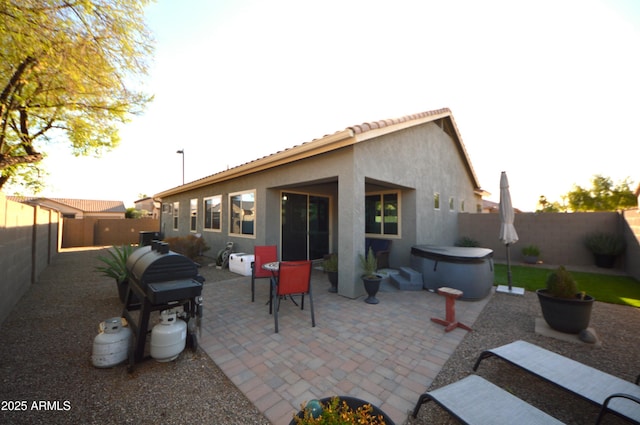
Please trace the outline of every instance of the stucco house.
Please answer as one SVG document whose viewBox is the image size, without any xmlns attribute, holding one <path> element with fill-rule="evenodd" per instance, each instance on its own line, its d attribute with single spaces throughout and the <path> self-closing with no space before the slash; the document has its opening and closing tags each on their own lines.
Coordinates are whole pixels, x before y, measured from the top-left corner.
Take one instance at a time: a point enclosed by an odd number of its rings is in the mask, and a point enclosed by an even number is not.
<svg viewBox="0 0 640 425">
<path fill-rule="evenodd" d="M 158 219 L 159 217 L 159 213 L 160 207 L 159 202 L 154 201 L 152 197 L 145 197 L 134 201 L 135 209 L 137 210 L 146 212 L 146 216 L 151 218 Z"/>
<path fill-rule="evenodd" d="M 278 245 L 280 260 L 319 259 L 329 252 L 337 252 L 339 259 L 339 294 L 353 299 L 365 293 L 360 278 L 359 254 L 364 254 L 365 237 L 391 240 L 389 263 L 393 267 L 408 265 L 411 247 L 416 244 L 453 244 L 457 238 L 457 213 L 482 211 L 482 191 L 450 110 L 445 108 L 397 118 L 356 125 L 335 133 L 156 194 L 153 199 L 161 202 L 160 230 L 167 237 L 200 233 L 215 253 L 229 241 L 234 242 L 236 252 L 252 253 L 254 245 Z"/>
</svg>

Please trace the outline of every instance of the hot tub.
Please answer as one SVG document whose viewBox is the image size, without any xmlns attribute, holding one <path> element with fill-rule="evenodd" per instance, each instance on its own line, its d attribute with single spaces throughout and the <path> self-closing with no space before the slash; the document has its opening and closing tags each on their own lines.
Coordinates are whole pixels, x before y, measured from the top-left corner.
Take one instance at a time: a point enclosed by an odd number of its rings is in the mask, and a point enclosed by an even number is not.
<svg viewBox="0 0 640 425">
<path fill-rule="evenodd" d="M 423 288 L 432 291 L 444 286 L 460 290 L 464 293 L 460 299 L 471 300 L 478 300 L 486 297 L 490 292 L 494 281 L 493 250 L 484 248 L 425 245 L 412 246 L 410 264 L 412 269 L 422 273 L 423 281 Z"/>
</svg>

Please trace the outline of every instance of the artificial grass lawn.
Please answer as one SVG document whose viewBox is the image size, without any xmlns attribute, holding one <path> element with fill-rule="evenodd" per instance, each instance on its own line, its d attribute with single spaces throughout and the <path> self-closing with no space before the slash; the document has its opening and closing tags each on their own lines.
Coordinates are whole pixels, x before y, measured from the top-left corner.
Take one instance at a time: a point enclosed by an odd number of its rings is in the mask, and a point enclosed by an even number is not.
<svg viewBox="0 0 640 425">
<path fill-rule="evenodd" d="M 571 271 L 580 291 L 583 291 L 592 296 L 598 301 L 610 303 L 640 307 L 640 282 L 631 277 Z M 523 287 L 528 291 L 534 291 L 545 287 L 547 276 L 553 270 L 532 266 L 519 266 L 511 265 L 512 287 Z M 495 264 L 495 285 L 508 285 L 507 266 L 503 264 Z"/>
</svg>

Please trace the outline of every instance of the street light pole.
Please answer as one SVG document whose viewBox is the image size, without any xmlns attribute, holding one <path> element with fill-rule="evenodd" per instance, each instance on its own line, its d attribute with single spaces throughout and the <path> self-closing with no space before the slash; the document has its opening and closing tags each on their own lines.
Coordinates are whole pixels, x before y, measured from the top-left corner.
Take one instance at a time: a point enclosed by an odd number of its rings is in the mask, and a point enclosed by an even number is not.
<svg viewBox="0 0 640 425">
<path fill-rule="evenodd" d="M 184 149 L 183 149 L 175 151 L 177 154 L 181 154 L 182 156 L 182 185 L 186 184 L 185 183 L 184 173 L 185 173 L 184 153 Z"/>
</svg>

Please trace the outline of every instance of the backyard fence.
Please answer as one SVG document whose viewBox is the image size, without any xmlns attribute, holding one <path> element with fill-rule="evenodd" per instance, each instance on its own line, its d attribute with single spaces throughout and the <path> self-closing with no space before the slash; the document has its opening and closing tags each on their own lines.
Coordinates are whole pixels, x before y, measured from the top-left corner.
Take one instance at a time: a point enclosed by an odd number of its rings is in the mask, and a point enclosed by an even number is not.
<svg viewBox="0 0 640 425">
<path fill-rule="evenodd" d="M 151 231 L 156 232 L 159 228 L 159 220 L 150 218 L 134 219 L 105 219 L 95 218 L 69 219 L 65 218 L 63 223 L 62 244 L 62 248 L 88 246 L 104 246 L 130 244 L 137 244 L 139 241 L 139 234 L 143 231 Z"/>
<path fill-rule="evenodd" d="M 593 232 L 617 233 L 624 236 L 627 247 L 624 255 L 618 258 L 615 268 L 623 271 L 640 280 L 640 214 L 637 209 L 620 212 L 554 213 L 516 213 L 514 224 L 520 240 L 510 247 L 511 260 L 516 263 L 523 261 L 522 248 L 528 245 L 535 245 L 541 250 L 540 259 L 545 263 L 559 265 L 590 266 L 595 263 L 591 252 L 584 246 L 583 241 L 586 235 Z M 494 250 L 494 259 L 500 261 L 506 260 L 506 248 L 498 239 L 500 220 L 499 214 L 478 214 L 460 213 L 458 220 L 458 235 L 476 240 L 481 246 Z"/>
<path fill-rule="evenodd" d="M 60 231 L 61 217 L 58 211 L 39 206 L 32 206 L 7 200 L 5 195 L 0 192 L 0 268 L 1 272 L 0 285 L 0 324 L 8 315 L 14 306 L 26 292 L 32 283 L 36 282 L 40 274 L 50 263 L 57 253 L 60 245 Z"/>
</svg>

